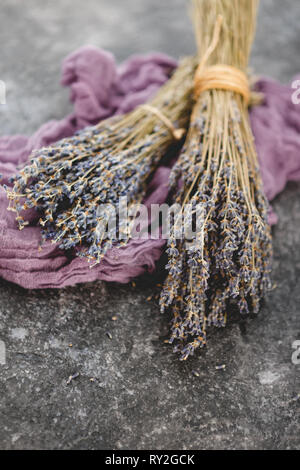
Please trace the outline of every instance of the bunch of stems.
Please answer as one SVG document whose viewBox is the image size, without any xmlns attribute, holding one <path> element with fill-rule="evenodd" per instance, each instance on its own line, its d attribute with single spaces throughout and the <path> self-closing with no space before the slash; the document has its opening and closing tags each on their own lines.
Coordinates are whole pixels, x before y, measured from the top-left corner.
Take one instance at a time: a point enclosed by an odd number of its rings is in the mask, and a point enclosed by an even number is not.
<svg viewBox="0 0 300 470">
<path fill-rule="evenodd" d="M 182 208 L 173 216 L 170 236 L 168 240 L 168 274 L 160 298 L 161 311 L 171 310 L 173 314 L 171 340 L 183 361 L 198 348 L 206 345 L 207 331 L 210 326 L 223 327 L 232 306 L 237 305 L 241 313 L 258 312 L 261 298 L 270 287 L 270 278 L 272 251 L 270 228 L 267 220 L 268 204 L 264 195 L 247 107 L 242 96 L 232 91 L 220 89 L 209 89 L 200 94 L 194 108 L 185 144 L 177 162 L 173 168 L 170 181 L 173 201 Z M 258 0 L 194 0 L 194 12 L 197 40 L 200 57 L 204 57 L 212 44 L 218 18 L 222 18 L 217 45 L 207 58 L 206 65 L 225 64 L 246 72 L 255 29 Z M 186 234 L 185 225 L 188 221 L 193 226 L 192 234 Z M 182 184 L 178 191 L 178 181 Z"/>
<path fill-rule="evenodd" d="M 107 251 L 116 243 L 120 246 L 126 244 L 130 236 L 130 229 L 127 225 L 120 227 L 117 233 L 107 233 L 106 228 L 111 213 L 107 205 L 117 206 L 122 198 L 126 198 L 129 211 L 142 201 L 149 180 L 161 159 L 176 140 L 180 140 L 184 137 L 189 122 L 193 101 L 193 79 L 197 62 L 195 58 L 190 57 L 184 59 L 169 79 L 147 106 L 140 106 L 124 116 L 117 116 L 101 122 L 96 126 L 87 128 L 70 138 L 66 138 L 51 146 L 34 151 L 29 165 L 25 166 L 18 175 L 11 179 L 12 188 L 7 186 L 7 195 L 10 201 L 9 210 L 15 211 L 20 230 L 26 225 L 26 210 L 35 208 L 39 214 L 43 240 L 51 240 L 65 250 L 75 249 L 77 253 L 96 263 L 100 262 Z"/>
</svg>

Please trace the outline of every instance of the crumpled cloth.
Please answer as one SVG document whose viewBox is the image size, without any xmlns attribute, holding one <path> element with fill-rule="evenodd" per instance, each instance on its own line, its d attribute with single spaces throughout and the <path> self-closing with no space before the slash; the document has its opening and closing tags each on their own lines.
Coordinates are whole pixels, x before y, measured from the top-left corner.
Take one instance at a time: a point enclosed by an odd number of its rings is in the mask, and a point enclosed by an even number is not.
<svg viewBox="0 0 300 470">
<path fill-rule="evenodd" d="M 48 145 L 64 137 L 70 136 L 79 129 L 97 122 L 114 114 L 121 114 L 148 100 L 167 79 L 176 65 L 175 61 L 163 54 L 152 54 L 144 56 L 133 56 L 117 68 L 113 55 L 96 47 L 87 46 L 76 51 L 64 60 L 61 84 L 70 87 L 74 111 L 70 115 L 59 121 L 53 120 L 45 124 L 31 137 L 21 135 L 0 137 L 0 173 L 5 177 L 1 182 L 7 182 L 7 178 L 17 171 L 17 166 L 25 162 L 33 149 Z M 7 211 L 7 199 L 4 189 L 0 187 L 0 276 L 25 288 L 59 288 L 80 283 L 101 280 L 125 283 L 146 271 L 152 272 L 155 268 L 155 264 L 161 255 L 165 241 L 161 239 L 153 240 L 137 239 L 131 240 L 128 246 L 120 249 L 114 248 L 108 253 L 102 263 L 91 268 L 85 259 L 71 256 L 49 242 L 39 252 L 40 230 L 38 226 L 28 226 L 19 232 L 13 213 Z M 285 187 L 288 180 L 300 180 L 300 106 L 293 105 L 291 99 L 292 91 L 290 87 L 281 85 L 275 81 L 263 79 L 257 83 L 257 89 L 265 94 L 265 99 L 263 105 L 253 108 L 250 117 L 259 157 L 265 192 L 270 201 Z M 166 184 L 170 169 L 161 165 L 154 175 L 145 201 L 146 205 L 163 203 L 166 199 L 168 191 Z M 270 223 L 276 223 L 276 214 L 270 213 Z"/>
</svg>

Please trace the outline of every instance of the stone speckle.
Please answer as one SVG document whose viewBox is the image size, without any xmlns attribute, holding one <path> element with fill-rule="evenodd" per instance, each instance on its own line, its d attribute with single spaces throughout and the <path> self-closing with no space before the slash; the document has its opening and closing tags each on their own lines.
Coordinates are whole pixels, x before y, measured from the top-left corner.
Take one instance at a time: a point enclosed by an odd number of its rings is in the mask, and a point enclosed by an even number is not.
<svg viewBox="0 0 300 470">
<path fill-rule="evenodd" d="M 291 362 L 293 341 L 300 339 L 299 307 L 300 303 L 300 184 L 290 184 L 274 203 L 280 222 L 274 229 L 274 282 L 278 285 L 267 298 L 258 317 L 251 319 L 232 318 L 226 329 L 215 331 L 210 339 L 208 348 L 186 363 L 180 363 L 165 342 L 168 332 L 168 317 L 160 315 L 155 300 L 145 301 L 153 293 L 161 274 L 141 278 L 135 287 L 98 283 L 59 290 L 27 291 L 0 279 L 0 339 L 6 346 L 6 365 L 0 365 L 0 449 L 292 449 L 300 449 L 299 402 L 291 399 L 300 392 L 299 367 Z M 83 5 L 79 0 L 64 0 L 59 2 L 27 0 L 1 0 L 1 77 L 8 85 L 7 105 L 0 108 L 1 133 L 31 133 L 46 120 L 63 116 L 70 110 L 67 93 L 58 84 L 61 59 L 76 47 L 89 43 L 108 48 L 121 60 L 130 54 L 158 50 L 178 56 L 194 51 L 192 30 L 184 11 L 186 0 L 117 1 L 91 0 Z M 299 71 L 299 6 L 295 0 L 263 0 L 252 63 L 257 71 L 286 81 Z M 80 375 L 67 386 L 68 378 L 76 373 Z M 225 370 L 215 370 L 221 364 L 226 364 Z"/>
</svg>

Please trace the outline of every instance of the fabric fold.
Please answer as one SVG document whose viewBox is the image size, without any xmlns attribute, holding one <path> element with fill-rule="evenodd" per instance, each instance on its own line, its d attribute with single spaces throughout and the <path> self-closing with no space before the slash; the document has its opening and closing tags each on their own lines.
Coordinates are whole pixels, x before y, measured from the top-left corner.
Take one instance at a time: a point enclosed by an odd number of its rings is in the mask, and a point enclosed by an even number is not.
<svg viewBox="0 0 300 470">
<path fill-rule="evenodd" d="M 30 137 L 21 135 L 0 137 L 0 172 L 3 176 L 2 182 L 7 182 L 8 178 L 17 171 L 18 166 L 25 163 L 33 149 L 48 145 L 65 137 L 71 136 L 78 130 L 115 114 L 122 114 L 147 101 L 165 82 L 176 65 L 176 61 L 163 54 L 151 54 L 144 56 L 133 56 L 118 67 L 112 54 L 92 46 L 81 48 L 70 55 L 63 61 L 61 84 L 70 88 L 70 98 L 73 104 L 73 113 L 60 120 L 52 120 L 42 126 Z M 31 214 L 29 226 L 19 232 L 13 213 L 7 211 L 7 201 L 5 191 L 0 186 L 0 276 L 25 288 L 59 288 L 80 283 L 101 280 L 125 283 L 147 271 L 152 272 L 155 268 L 156 261 L 160 258 L 164 245 L 164 240 L 140 239 L 131 240 L 127 247 L 110 250 L 101 264 L 91 268 L 87 261 L 59 250 L 57 246 L 47 243 L 39 250 L 40 233 L 35 213 Z M 251 109 L 250 117 L 258 153 L 266 195 L 270 201 L 283 189 L 289 180 L 300 181 L 300 106 L 294 105 L 291 100 L 292 92 L 291 87 L 282 85 L 273 80 L 263 79 L 258 82 L 257 87 L 265 96 L 263 105 Z M 168 196 L 167 184 L 170 168 L 160 166 L 151 181 L 145 203 L 149 205 L 163 203 Z M 276 223 L 276 214 L 270 212 L 270 223 Z"/>
</svg>

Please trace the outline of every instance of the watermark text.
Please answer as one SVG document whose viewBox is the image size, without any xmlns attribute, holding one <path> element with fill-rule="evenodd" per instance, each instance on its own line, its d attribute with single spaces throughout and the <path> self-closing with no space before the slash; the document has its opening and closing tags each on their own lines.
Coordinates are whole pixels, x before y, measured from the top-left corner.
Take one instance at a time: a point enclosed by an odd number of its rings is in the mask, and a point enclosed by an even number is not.
<svg viewBox="0 0 300 470">
<path fill-rule="evenodd" d="M 4 81 L 2 80 L 0 80 L 0 105 L 5 105 L 6 103 L 6 85 Z"/>
<path fill-rule="evenodd" d="M 292 363 L 295 365 L 300 365 L 300 340 L 297 340 L 293 342 L 292 347 L 295 350 L 292 355 Z"/>
<path fill-rule="evenodd" d="M 292 103 L 296 105 L 299 105 L 300 103 L 300 80 L 295 80 L 292 84 L 292 88 L 295 90 L 292 95 Z"/>
<path fill-rule="evenodd" d="M 4 341 L 0 340 L 0 365 L 5 365 L 6 363 L 6 347 Z"/>
</svg>

